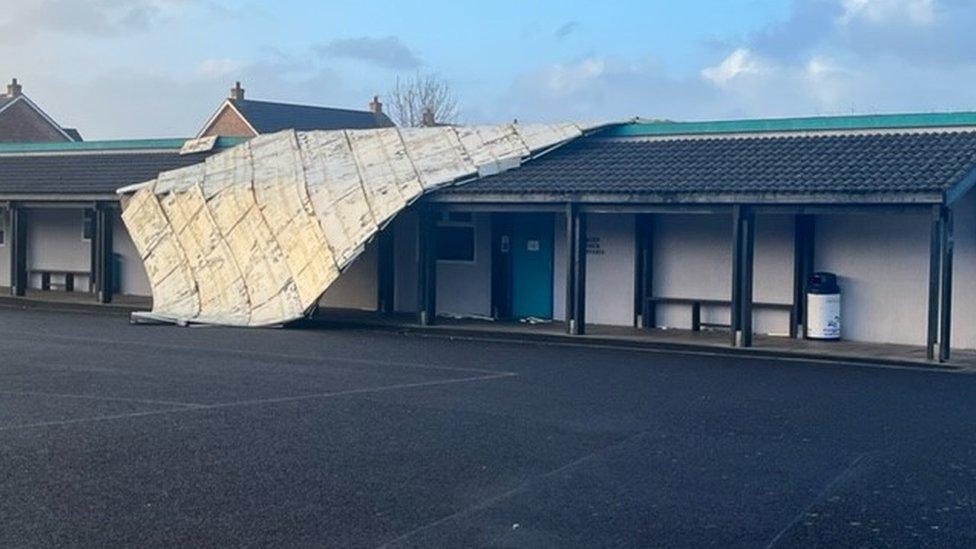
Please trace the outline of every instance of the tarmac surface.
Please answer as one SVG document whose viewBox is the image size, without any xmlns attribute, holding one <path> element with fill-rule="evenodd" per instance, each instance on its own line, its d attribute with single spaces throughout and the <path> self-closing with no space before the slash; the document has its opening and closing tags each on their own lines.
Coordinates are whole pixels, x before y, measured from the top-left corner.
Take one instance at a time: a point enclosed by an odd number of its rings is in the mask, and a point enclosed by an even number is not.
<svg viewBox="0 0 976 549">
<path fill-rule="evenodd" d="M 129 325 L 123 316 L 0 309 L 0 546 L 110 546 L 213 545 L 377 547 L 600 547 L 604 546 L 761 547 L 836 546 L 963 547 L 976 545 L 976 377 L 970 373 L 548 344 L 456 339 L 369 331 L 312 329 L 252 330 Z"/>
</svg>

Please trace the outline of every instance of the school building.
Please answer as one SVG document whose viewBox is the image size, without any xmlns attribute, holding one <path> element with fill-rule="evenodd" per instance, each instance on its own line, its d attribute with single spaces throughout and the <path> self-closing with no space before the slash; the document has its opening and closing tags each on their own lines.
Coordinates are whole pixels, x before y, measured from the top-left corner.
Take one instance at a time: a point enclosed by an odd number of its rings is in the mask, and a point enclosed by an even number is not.
<svg viewBox="0 0 976 549">
<path fill-rule="evenodd" d="M 414 314 L 430 324 L 445 316 L 564 323 L 570 333 L 584 333 L 594 325 L 729 331 L 729 344 L 749 346 L 754 333 L 803 337 L 805 293 L 812 272 L 836 272 L 842 292 L 842 337 L 847 340 L 924 346 L 933 358 L 949 359 L 951 349 L 976 350 L 976 127 L 976 112 L 704 122 L 639 121 L 617 125 L 579 139 L 507 172 L 429 194 L 398 215 L 321 299 L 324 307 Z M 0 143 L 0 284 L 16 295 L 41 291 L 74 291 L 106 303 L 117 295 L 149 297 L 150 289 L 140 260 L 120 220 L 117 188 L 157 177 L 159 172 L 197 163 L 255 134 L 299 125 L 307 111 L 243 103 L 243 89 L 232 93 L 205 125 L 197 139 Z M 355 116 L 358 124 L 389 125 L 377 104 Z"/>
</svg>

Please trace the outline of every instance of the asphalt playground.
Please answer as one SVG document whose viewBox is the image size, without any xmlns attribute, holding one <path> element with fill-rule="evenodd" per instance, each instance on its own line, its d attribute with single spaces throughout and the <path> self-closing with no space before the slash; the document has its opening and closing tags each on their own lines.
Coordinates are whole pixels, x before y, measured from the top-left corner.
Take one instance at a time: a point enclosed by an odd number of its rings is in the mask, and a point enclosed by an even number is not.
<svg viewBox="0 0 976 549">
<path fill-rule="evenodd" d="M 258 330 L 132 326 L 120 315 L 0 309 L 0 547 L 40 546 L 613 547 L 795 547 L 818 546 L 905 547 L 971 547 L 976 545 L 976 376 L 966 372 L 555 344 L 442 337 L 334 328 Z"/>
</svg>

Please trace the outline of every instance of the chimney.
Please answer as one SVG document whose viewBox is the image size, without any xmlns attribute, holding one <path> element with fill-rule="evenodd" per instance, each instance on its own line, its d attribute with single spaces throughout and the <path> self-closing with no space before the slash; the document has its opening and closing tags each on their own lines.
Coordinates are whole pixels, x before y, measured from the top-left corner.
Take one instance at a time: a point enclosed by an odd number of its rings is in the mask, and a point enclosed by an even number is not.
<svg viewBox="0 0 976 549">
<path fill-rule="evenodd" d="M 424 107 L 422 114 L 421 126 L 426 127 L 432 127 L 436 126 L 434 111 L 429 107 Z"/>
<path fill-rule="evenodd" d="M 22 94 L 22 86 L 18 82 L 17 78 L 13 78 L 11 83 L 7 85 L 7 97 L 16 97 Z"/>
<path fill-rule="evenodd" d="M 240 81 L 237 81 L 234 88 L 231 88 L 229 98 L 232 100 L 239 101 L 244 100 L 245 94 L 245 90 L 241 86 Z"/>
<path fill-rule="evenodd" d="M 377 95 L 374 95 L 372 101 L 368 103 L 368 108 L 372 113 L 377 115 L 382 114 L 382 108 L 383 106 L 379 99 Z"/>
</svg>

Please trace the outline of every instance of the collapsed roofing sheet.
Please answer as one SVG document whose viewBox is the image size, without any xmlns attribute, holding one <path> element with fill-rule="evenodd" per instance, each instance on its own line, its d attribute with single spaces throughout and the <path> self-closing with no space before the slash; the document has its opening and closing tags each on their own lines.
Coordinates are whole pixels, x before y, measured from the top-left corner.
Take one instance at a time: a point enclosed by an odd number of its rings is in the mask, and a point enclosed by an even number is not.
<svg viewBox="0 0 976 549">
<path fill-rule="evenodd" d="M 153 294 L 152 318 L 183 324 L 196 323 L 242 326 L 271 326 L 301 318 L 360 253 L 371 238 L 399 212 L 426 192 L 500 172 L 582 135 L 588 126 L 557 124 L 353 130 L 298 132 L 290 130 L 261 136 L 210 157 L 203 163 L 159 174 L 155 180 L 121 189 L 123 220 L 144 264 Z"/>
</svg>

